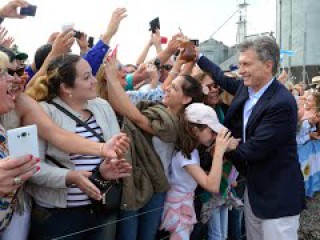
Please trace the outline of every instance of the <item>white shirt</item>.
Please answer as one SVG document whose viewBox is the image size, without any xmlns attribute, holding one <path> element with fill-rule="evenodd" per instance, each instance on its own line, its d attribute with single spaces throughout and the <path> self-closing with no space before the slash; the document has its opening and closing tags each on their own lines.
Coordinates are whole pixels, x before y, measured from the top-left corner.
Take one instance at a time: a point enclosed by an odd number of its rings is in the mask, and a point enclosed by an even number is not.
<svg viewBox="0 0 320 240">
<path fill-rule="evenodd" d="M 249 118 L 252 112 L 252 110 L 258 101 L 274 80 L 274 78 L 270 81 L 257 92 L 254 92 L 252 88 L 249 87 L 248 90 L 249 95 L 249 99 L 246 100 L 243 111 L 243 142 L 247 141 L 246 140 L 246 128 L 248 121 Z"/>
<path fill-rule="evenodd" d="M 162 141 L 161 139 L 155 136 L 153 136 L 152 139 L 153 146 L 160 159 L 164 169 L 165 176 L 169 179 L 169 170 L 172 158 L 174 151 L 174 144 Z"/>
<path fill-rule="evenodd" d="M 191 159 L 184 157 L 182 153 L 178 152 L 174 154 L 172 159 L 170 171 L 170 178 L 169 180 L 171 187 L 173 186 L 179 190 L 179 191 L 187 193 L 192 192 L 196 189 L 197 185 L 197 183 L 193 178 L 184 168 L 185 166 L 190 165 L 200 165 L 200 159 L 199 154 L 197 149 L 195 149 L 191 154 Z"/>
</svg>

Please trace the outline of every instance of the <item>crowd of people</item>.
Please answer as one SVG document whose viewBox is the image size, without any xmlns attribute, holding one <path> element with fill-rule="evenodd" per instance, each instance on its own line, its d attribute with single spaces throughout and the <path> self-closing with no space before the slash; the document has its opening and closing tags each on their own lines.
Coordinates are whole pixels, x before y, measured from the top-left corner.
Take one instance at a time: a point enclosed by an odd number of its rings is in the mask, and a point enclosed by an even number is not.
<svg viewBox="0 0 320 240">
<path fill-rule="evenodd" d="M 120 24 L 127 15 L 125 8 L 116 8 L 113 13 L 108 25 L 97 43 L 90 47 L 85 32 L 76 37 L 72 27 L 51 35 L 47 42 L 37 49 L 30 64 L 26 64 L 27 55 L 13 49 L 14 40 L 6 29 L 0 24 L 0 235 L 0 240 L 89 239 L 145 240 L 158 239 L 187 240 L 242 240 L 278 240 L 298 239 L 299 218 L 307 197 L 318 190 L 307 176 L 318 166 L 313 157 L 317 145 L 320 116 L 320 94 L 316 87 L 307 90 L 302 85 L 288 85 L 285 71 L 278 76 L 280 50 L 275 40 L 269 37 L 260 37 L 240 43 L 238 64 L 226 72 L 206 57 L 181 32 L 173 36 L 165 47 L 161 43 L 160 30 L 156 29 L 135 63 L 122 63 L 117 57 L 117 46 L 111 47 L 111 40 L 120 28 Z M 30 154 L 18 157 L 10 157 L 6 131 L 33 124 L 37 125 L 39 140 L 39 157 Z M 15 18 L 23 18 L 16 9 L 30 5 L 22 0 L 13 0 L 0 7 L 0 23 Z M 155 47 L 156 55 L 150 60 L 146 60 L 150 47 Z M 80 48 L 80 54 L 72 53 L 70 49 L 76 42 Z"/>
</svg>

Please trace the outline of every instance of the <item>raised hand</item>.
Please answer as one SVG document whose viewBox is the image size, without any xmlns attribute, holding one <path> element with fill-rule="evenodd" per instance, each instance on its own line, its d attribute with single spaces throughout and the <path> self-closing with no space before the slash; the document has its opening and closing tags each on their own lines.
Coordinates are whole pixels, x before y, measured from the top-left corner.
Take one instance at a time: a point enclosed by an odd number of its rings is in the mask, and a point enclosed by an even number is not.
<svg viewBox="0 0 320 240">
<path fill-rule="evenodd" d="M 102 177 L 106 180 L 117 180 L 117 179 L 130 176 L 132 169 L 132 167 L 130 163 L 129 163 L 124 159 L 105 159 L 100 166 L 100 168 L 99 170 Z"/>
<path fill-rule="evenodd" d="M 55 40 L 58 36 L 60 33 L 61 32 L 53 32 L 49 37 L 47 41 L 48 44 L 53 44 Z"/>
<path fill-rule="evenodd" d="M 157 46 L 161 46 L 161 41 L 160 30 L 158 29 L 156 29 L 156 32 L 151 34 L 151 38 L 150 40 L 153 45 Z"/>
<path fill-rule="evenodd" d="M 20 7 L 26 7 L 29 5 L 28 2 L 21 0 L 14 0 L 7 3 L 7 4 L 0 9 L 0 17 L 7 18 L 19 18 L 17 19 L 25 18 L 25 16 L 20 15 L 17 10 Z"/>
<path fill-rule="evenodd" d="M 175 35 L 174 35 L 170 41 L 169 42 L 167 47 L 167 51 L 171 54 L 174 54 L 179 48 L 182 42 L 181 41 L 181 37 L 182 37 L 184 36 L 180 33 Z"/>
<path fill-rule="evenodd" d="M 222 129 L 218 134 L 216 138 L 215 148 L 214 151 L 219 151 L 221 153 L 225 153 L 227 150 L 229 145 L 230 145 L 233 138 L 232 139 L 231 133 L 228 129 L 224 128 L 226 129 Z"/>
<path fill-rule="evenodd" d="M 126 13 L 126 9 L 124 8 L 116 8 L 113 13 L 106 32 L 102 37 L 102 39 L 105 43 L 109 43 L 110 39 L 115 35 L 118 30 L 120 23 L 127 15 Z"/>
<path fill-rule="evenodd" d="M 2 46 L 7 48 L 11 48 L 13 43 L 14 43 L 15 39 L 12 37 L 8 37 L 6 38 L 1 42 L 3 43 L 0 43 L 1 46 L 2 44 Z"/>
<path fill-rule="evenodd" d="M 92 174 L 91 172 L 85 171 L 74 170 L 70 170 L 67 175 L 66 180 L 67 185 L 71 185 L 73 184 L 77 186 L 79 188 L 88 196 L 96 200 L 100 200 L 102 199 L 102 195 L 99 189 L 88 179 Z"/>
<path fill-rule="evenodd" d="M 59 56 L 64 54 L 68 52 L 73 44 L 75 40 L 74 37 L 74 33 L 73 29 L 70 28 L 66 30 L 58 35 L 55 40 L 52 46 L 52 50 L 51 53 L 55 56 Z"/>
<path fill-rule="evenodd" d="M 104 64 L 105 62 L 105 69 L 104 67 L 105 73 L 105 79 L 108 79 L 108 82 L 116 81 L 120 81 L 118 80 L 117 71 L 117 64 L 116 57 L 117 59 L 117 54 L 113 54 L 115 55 L 105 57 Z"/>
<path fill-rule="evenodd" d="M 102 152 L 102 156 L 108 158 L 123 158 L 127 151 L 128 151 L 130 143 L 130 141 L 126 134 L 125 133 L 121 133 L 117 135 L 108 140 L 107 142 L 103 144 Z"/>
<path fill-rule="evenodd" d="M 230 140 L 229 144 L 228 145 L 227 151 L 229 152 L 230 151 L 234 151 L 238 146 L 241 140 L 242 139 L 237 139 L 232 137 Z"/>
<path fill-rule="evenodd" d="M 87 35 L 86 33 L 82 33 L 80 39 L 76 38 L 76 41 L 80 49 L 81 53 L 81 54 L 85 54 L 89 49 L 89 43 L 88 45 Z"/>
<path fill-rule="evenodd" d="M 18 158 L 12 158 L 8 157 L 0 160 L 0 196 L 4 196 L 12 193 L 16 190 L 35 173 L 40 170 L 40 167 L 36 165 L 40 160 L 30 155 L 26 155 Z"/>
</svg>

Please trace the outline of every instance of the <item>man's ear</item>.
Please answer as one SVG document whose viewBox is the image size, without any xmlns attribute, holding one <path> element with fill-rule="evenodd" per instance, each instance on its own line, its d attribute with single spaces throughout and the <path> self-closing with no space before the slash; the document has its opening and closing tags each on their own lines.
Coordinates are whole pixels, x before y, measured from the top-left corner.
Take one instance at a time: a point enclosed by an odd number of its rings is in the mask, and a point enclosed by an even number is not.
<svg viewBox="0 0 320 240">
<path fill-rule="evenodd" d="M 270 60 L 266 61 L 265 63 L 269 72 L 270 70 L 272 73 L 273 64 L 274 63 Z"/>
</svg>

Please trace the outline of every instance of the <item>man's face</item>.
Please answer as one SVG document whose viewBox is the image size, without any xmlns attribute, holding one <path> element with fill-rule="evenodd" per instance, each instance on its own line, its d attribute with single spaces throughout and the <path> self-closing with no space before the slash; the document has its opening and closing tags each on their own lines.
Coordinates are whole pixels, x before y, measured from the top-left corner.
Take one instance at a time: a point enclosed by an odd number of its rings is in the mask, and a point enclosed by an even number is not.
<svg viewBox="0 0 320 240">
<path fill-rule="evenodd" d="M 244 83 L 244 85 L 250 87 L 255 91 L 257 91 L 261 89 L 272 77 L 273 76 L 272 71 L 272 62 L 270 61 L 263 62 L 259 59 L 257 54 L 256 53 L 253 49 L 249 49 L 245 51 L 240 53 L 239 62 L 239 74 L 243 77 Z"/>
</svg>

